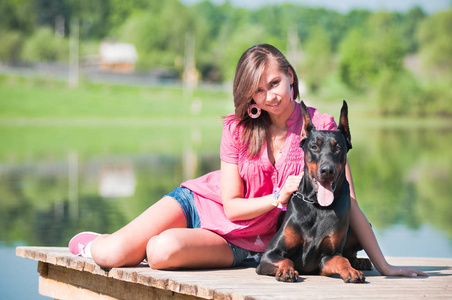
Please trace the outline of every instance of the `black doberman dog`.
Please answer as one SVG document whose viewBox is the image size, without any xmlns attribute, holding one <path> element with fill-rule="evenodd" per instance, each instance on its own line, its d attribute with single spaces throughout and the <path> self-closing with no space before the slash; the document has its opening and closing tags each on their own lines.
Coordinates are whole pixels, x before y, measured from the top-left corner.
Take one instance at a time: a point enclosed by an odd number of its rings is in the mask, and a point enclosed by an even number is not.
<svg viewBox="0 0 452 300">
<path fill-rule="evenodd" d="M 357 270 L 351 266 L 363 269 L 372 269 L 369 259 L 356 259 L 356 252 L 362 249 L 349 228 L 349 216 L 351 204 L 349 184 L 345 177 L 345 169 L 347 158 L 347 153 L 352 147 L 348 119 L 348 109 L 347 104 L 344 100 L 337 131 L 321 131 L 315 129 L 305 104 L 301 102 L 303 121 L 300 146 L 305 154 L 305 162 L 304 175 L 300 183 L 298 191 L 292 194 L 284 219 L 278 231 L 269 244 L 256 270 L 258 274 L 275 276 L 278 281 L 292 282 L 298 280 L 298 274 L 318 274 L 328 276 L 338 273 L 345 282 L 363 283 L 365 278 L 362 272 Z"/>
</svg>

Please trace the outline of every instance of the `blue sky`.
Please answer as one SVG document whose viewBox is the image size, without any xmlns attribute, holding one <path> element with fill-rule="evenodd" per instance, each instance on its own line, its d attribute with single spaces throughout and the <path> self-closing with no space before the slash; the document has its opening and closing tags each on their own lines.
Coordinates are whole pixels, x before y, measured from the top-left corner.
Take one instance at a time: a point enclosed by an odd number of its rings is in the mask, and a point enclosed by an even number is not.
<svg viewBox="0 0 452 300">
<path fill-rule="evenodd" d="M 349 11 L 352 9 L 361 8 L 375 11 L 379 10 L 404 12 L 415 6 L 420 6 L 425 12 L 430 14 L 433 13 L 450 8 L 452 4 L 452 0 L 369 0 L 228 0 L 234 5 L 238 7 L 255 8 L 263 5 L 270 4 L 293 3 L 314 7 L 322 7 L 339 11 L 344 13 Z M 181 2 L 189 4 L 201 1 L 199 0 L 181 0 Z M 225 0 L 210 0 L 211 2 L 218 3 L 223 3 Z"/>
</svg>

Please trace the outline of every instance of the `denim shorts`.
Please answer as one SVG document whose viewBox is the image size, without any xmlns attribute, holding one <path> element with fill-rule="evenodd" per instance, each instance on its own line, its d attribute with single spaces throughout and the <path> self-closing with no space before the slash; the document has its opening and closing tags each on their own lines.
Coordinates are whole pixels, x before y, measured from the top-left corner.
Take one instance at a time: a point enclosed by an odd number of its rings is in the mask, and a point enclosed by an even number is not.
<svg viewBox="0 0 452 300">
<path fill-rule="evenodd" d="M 181 206 L 186 218 L 187 224 L 187 228 L 201 228 L 201 224 L 200 220 L 199 215 L 195 206 L 193 192 L 187 188 L 183 187 L 178 187 L 171 192 L 166 195 L 171 197 L 175 199 Z M 228 242 L 230 247 L 233 252 L 234 260 L 232 266 L 233 267 L 237 266 L 243 262 L 253 262 L 258 260 L 259 255 L 255 252 L 250 251 Z"/>
</svg>

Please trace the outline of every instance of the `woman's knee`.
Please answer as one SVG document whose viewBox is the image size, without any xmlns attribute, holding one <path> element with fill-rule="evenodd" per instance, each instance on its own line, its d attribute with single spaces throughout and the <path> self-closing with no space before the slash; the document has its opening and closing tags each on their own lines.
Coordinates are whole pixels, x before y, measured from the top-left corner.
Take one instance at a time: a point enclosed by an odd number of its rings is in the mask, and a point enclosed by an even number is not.
<svg viewBox="0 0 452 300">
<path fill-rule="evenodd" d="M 106 243 L 104 239 L 103 241 L 94 242 L 91 246 L 91 253 L 94 261 L 99 265 L 103 267 L 119 267 L 118 253 L 120 253 L 119 249 L 110 243 Z"/>
<path fill-rule="evenodd" d="M 91 251 L 92 257 L 95 263 L 103 267 L 109 268 L 127 266 L 139 264 L 144 257 L 144 248 L 143 251 L 143 258 L 139 258 L 133 259 L 127 253 L 128 245 L 124 242 L 120 240 L 116 239 L 103 240 L 95 241 L 91 246 Z"/>
<path fill-rule="evenodd" d="M 174 233 L 171 229 L 164 232 L 157 236 L 155 236 L 149 240 L 146 251 L 147 255 L 147 260 L 150 267 L 154 269 L 173 269 L 179 267 L 177 261 L 178 255 L 182 253 L 184 247 L 181 242 Z"/>
</svg>

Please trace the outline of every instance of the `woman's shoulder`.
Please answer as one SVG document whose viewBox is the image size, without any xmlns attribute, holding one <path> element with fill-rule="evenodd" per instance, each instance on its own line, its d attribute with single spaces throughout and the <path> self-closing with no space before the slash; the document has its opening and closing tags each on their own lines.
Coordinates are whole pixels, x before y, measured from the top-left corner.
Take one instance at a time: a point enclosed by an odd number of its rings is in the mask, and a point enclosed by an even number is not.
<svg viewBox="0 0 452 300">
<path fill-rule="evenodd" d="M 235 114 L 231 113 L 227 115 L 224 118 L 224 123 L 223 121 L 224 126 L 229 126 L 234 123 L 238 123 L 238 121 L 235 116 Z"/>
<path fill-rule="evenodd" d="M 308 107 L 308 111 L 311 118 L 311 120 L 313 124 L 317 130 L 335 130 L 337 129 L 337 125 L 335 121 L 333 116 L 329 114 L 320 112 L 320 111 L 313 107 Z"/>
<path fill-rule="evenodd" d="M 223 127 L 224 130 L 228 130 L 231 134 L 235 133 L 237 128 L 239 127 L 239 123 L 241 123 L 237 119 L 235 115 L 235 114 L 230 113 L 232 114 L 228 114 L 225 118 L 224 116 Z"/>
</svg>

